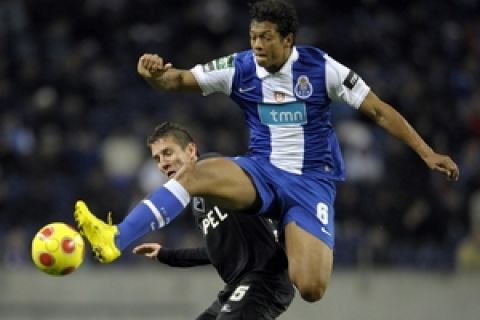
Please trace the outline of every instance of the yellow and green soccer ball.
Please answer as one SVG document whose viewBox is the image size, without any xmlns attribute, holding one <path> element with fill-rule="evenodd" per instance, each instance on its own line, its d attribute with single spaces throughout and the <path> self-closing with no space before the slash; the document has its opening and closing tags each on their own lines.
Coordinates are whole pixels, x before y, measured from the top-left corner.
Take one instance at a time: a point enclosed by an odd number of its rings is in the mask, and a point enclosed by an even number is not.
<svg viewBox="0 0 480 320">
<path fill-rule="evenodd" d="M 55 276 L 63 276 L 71 273 L 78 269 L 84 260 L 85 252 L 85 245 L 82 236 L 72 227 L 64 223 L 58 222 L 54 222 L 46 225 L 39 230 L 32 241 L 32 258 L 36 267 L 47 274 Z"/>
</svg>

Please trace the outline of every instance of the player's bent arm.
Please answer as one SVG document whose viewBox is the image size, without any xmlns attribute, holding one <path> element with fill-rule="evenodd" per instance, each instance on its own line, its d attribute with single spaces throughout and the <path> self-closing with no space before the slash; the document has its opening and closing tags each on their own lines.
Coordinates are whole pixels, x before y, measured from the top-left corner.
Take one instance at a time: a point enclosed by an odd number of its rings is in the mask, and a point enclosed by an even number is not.
<svg viewBox="0 0 480 320">
<path fill-rule="evenodd" d="M 170 69 L 159 75 L 154 75 L 150 77 L 143 77 L 154 89 L 162 91 L 192 92 L 202 92 L 196 80 L 191 71 L 187 70 L 177 69 Z"/>
<path fill-rule="evenodd" d="M 361 105 L 359 110 L 375 121 L 380 126 L 387 130 L 389 133 L 405 142 L 408 145 L 420 156 L 431 169 L 439 171 L 445 174 L 450 178 L 457 180 L 459 175 L 459 171 L 457 165 L 448 156 L 437 154 L 419 135 L 406 119 L 391 106 L 380 99 L 370 90 Z"/>
<path fill-rule="evenodd" d="M 200 91 L 200 88 L 194 76 L 190 70 L 174 69 L 171 63 L 164 63 L 163 58 L 156 54 L 147 54 L 142 55 L 139 59 L 137 65 L 137 71 L 154 89 L 165 91 Z"/>
</svg>

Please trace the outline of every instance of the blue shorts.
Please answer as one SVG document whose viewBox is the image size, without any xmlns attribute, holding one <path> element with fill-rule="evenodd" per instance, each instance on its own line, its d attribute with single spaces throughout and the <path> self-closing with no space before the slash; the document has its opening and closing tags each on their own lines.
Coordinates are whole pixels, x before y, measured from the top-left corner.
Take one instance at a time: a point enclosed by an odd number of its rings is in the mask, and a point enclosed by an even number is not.
<svg viewBox="0 0 480 320">
<path fill-rule="evenodd" d="M 333 250 L 334 244 L 334 202 L 336 194 L 336 186 L 334 181 L 311 175 L 298 175 L 280 169 L 272 165 L 267 159 L 248 157 L 229 158 L 240 166 L 250 176 L 262 202 L 259 214 L 274 218 L 282 222 L 283 226 L 293 221 L 303 229 L 321 240 Z"/>
</svg>

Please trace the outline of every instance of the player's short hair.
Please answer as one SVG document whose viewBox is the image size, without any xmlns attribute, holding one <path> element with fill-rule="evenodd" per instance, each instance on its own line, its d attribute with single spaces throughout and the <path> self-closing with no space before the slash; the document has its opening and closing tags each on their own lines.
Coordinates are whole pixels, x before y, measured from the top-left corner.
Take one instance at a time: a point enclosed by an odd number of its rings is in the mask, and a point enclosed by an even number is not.
<svg viewBox="0 0 480 320">
<path fill-rule="evenodd" d="M 291 33 L 296 36 L 299 23 L 295 8 L 287 2 L 280 0 L 261 0 L 250 5 L 250 13 L 251 21 L 255 20 L 259 22 L 268 21 L 277 25 L 277 29 L 281 36 L 284 37 Z"/>
<path fill-rule="evenodd" d="M 184 128 L 178 124 L 166 121 L 158 125 L 154 128 L 153 132 L 147 139 L 147 145 L 150 146 L 160 139 L 166 137 L 172 137 L 175 141 L 177 143 L 183 148 L 187 147 L 188 143 L 194 143 L 193 139 L 189 132 Z"/>
</svg>

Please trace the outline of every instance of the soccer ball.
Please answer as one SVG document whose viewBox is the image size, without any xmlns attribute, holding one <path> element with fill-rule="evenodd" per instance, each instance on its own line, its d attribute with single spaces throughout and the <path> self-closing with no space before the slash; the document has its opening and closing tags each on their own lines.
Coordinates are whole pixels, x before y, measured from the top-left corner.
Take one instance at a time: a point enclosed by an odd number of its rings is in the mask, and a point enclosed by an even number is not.
<svg viewBox="0 0 480 320">
<path fill-rule="evenodd" d="M 71 273 L 77 269 L 82 263 L 84 259 L 85 247 L 82 236 L 72 227 L 64 223 L 58 222 L 54 222 L 46 225 L 39 230 L 33 239 L 31 249 L 33 261 L 37 268 L 50 275 L 57 276 L 63 276 Z"/>
</svg>

